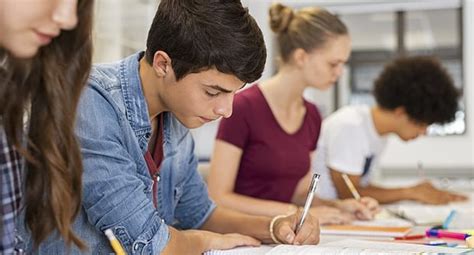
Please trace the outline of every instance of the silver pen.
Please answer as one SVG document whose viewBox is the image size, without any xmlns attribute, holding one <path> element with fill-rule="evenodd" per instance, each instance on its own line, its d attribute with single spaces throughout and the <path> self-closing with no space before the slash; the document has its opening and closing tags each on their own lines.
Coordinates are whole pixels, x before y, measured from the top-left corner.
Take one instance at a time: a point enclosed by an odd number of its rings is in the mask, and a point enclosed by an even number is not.
<svg viewBox="0 0 474 255">
<path fill-rule="evenodd" d="M 319 181 L 320 175 L 315 173 L 312 177 L 311 184 L 309 188 L 302 216 L 296 230 L 296 234 L 300 230 L 306 218 L 312 203 L 316 189 L 317 189 L 317 185 Z"/>
</svg>

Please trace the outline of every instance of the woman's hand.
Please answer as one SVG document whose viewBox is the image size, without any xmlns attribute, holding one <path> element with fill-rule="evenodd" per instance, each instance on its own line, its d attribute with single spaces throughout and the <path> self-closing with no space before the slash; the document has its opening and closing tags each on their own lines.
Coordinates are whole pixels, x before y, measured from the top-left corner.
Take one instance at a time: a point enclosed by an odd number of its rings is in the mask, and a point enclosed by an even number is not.
<svg viewBox="0 0 474 255">
<path fill-rule="evenodd" d="M 323 225 L 337 225 L 346 224 L 350 223 L 353 219 L 354 218 L 350 215 L 352 214 L 342 212 L 341 210 L 334 207 L 324 206 L 316 206 L 318 207 L 313 207 L 310 209 L 310 213 L 317 218 L 318 218 L 320 224 Z"/>
</svg>

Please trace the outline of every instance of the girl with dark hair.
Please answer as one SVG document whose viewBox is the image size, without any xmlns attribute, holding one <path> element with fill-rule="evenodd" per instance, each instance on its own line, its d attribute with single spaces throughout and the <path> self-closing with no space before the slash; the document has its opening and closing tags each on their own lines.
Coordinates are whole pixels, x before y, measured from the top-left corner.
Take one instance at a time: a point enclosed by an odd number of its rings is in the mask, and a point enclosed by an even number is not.
<svg viewBox="0 0 474 255">
<path fill-rule="evenodd" d="M 71 230 L 72 223 L 80 208 L 82 168 L 80 149 L 74 133 L 75 112 L 82 89 L 86 82 L 91 64 L 91 48 L 92 0 L 59 0 L 55 1 L 43 0 L 29 1 L 1 0 L 0 5 L 0 183 L 0 254 L 14 254 L 15 238 L 15 225 L 20 209 L 25 211 L 24 223 L 30 230 L 36 245 L 45 239 L 47 235 L 56 230 L 64 241 L 69 245 L 73 244 L 82 249 L 86 246 Z"/>
</svg>

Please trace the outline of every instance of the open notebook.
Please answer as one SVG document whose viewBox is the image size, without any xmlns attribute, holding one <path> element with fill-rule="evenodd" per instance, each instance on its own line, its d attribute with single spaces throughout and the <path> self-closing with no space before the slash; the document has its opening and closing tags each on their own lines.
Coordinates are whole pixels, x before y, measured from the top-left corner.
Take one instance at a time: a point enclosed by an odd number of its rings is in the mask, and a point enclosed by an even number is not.
<svg viewBox="0 0 474 255">
<path fill-rule="evenodd" d="M 468 194 L 465 194 L 469 196 L 469 200 L 465 202 L 455 202 L 445 205 L 428 205 L 410 201 L 404 201 L 386 206 L 387 210 L 402 217 L 411 221 L 417 225 L 437 225 L 442 224 L 451 211 L 451 210 L 455 210 L 459 212 L 468 210 L 472 210 L 474 207 L 474 192 L 472 192 Z"/>
<path fill-rule="evenodd" d="M 368 255 L 383 254 L 405 254 L 436 253 L 459 254 L 466 253 L 474 250 L 458 248 L 453 248 L 412 244 L 388 242 L 369 241 L 365 240 L 344 239 L 344 240 L 337 241 L 319 245 L 306 245 L 300 246 L 286 245 L 253 247 L 242 247 L 230 250 L 220 251 L 210 251 L 205 253 L 205 255 L 291 255 L 308 255 L 331 254 L 335 255 L 340 254 L 364 254 Z"/>
<path fill-rule="evenodd" d="M 388 209 L 392 212 L 400 216 L 413 222 L 418 225 L 440 225 L 449 214 L 452 209 L 445 205 L 441 206 L 435 205 L 421 205 L 415 204 L 417 205 L 403 205 L 393 206 Z"/>
</svg>

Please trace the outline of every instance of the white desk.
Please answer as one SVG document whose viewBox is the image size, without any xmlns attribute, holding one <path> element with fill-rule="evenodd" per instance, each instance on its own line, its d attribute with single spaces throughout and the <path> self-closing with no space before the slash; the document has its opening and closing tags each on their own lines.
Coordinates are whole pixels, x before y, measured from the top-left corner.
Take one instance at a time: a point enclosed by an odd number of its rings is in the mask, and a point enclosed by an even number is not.
<svg viewBox="0 0 474 255">
<path fill-rule="evenodd" d="M 348 254 L 345 252 L 355 252 L 353 254 L 357 254 L 363 250 L 362 248 L 352 247 L 350 245 L 357 245 L 357 240 L 361 240 L 360 245 L 364 245 L 364 240 L 387 242 L 391 243 L 375 243 L 374 246 L 382 246 L 389 249 L 400 250 L 402 245 L 409 243 L 414 243 L 410 246 L 416 247 L 417 252 L 418 250 L 426 248 L 426 252 L 433 252 L 434 246 L 421 246 L 416 244 L 424 241 L 437 240 L 434 238 L 419 240 L 415 240 L 399 242 L 393 242 L 393 238 L 389 237 L 377 237 L 338 235 L 321 235 L 320 244 L 321 246 L 332 245 L 329 243 L 339 242 L 343 245 L 349 243 L 349 251 L 345 250 L 344 251 L 338 250 L 333 254 Z M 212 255 L 216 254 L 223 255 L 252 254 L 256 255 L 265 254 L 270 251 L 271 247 L 266 246 L 259 248 L 239 248 L 227 251 L 212 253 Z M 459 209 L 466 208 L 474 208 L 474 191 L 466 192 L 464 189 L 463 193 L 469 195 L 470 199 L 468 202 L 460 203 L 453 203 L 449 205 L 438 206 L 433 209 L 445 210 L 447 208 L 448 214 L 451 208 L 455 208 Z M 411 234 L 422 233 L 431 226 L 425 225 L 421 225 L 413 227 Z M 391 206 L 401 205 L 420 206 L 425 206 L 423 205 L 408 201 L 404 201 Z M 295 250 L 296 254 L 316 254 L 317 253 L 306 253 L 295 246 Z M 465 241 L 449 240 L 449 243 L 458 243 L 463 245 Z M 462 246 L 459 248 L 455 248 L 455 250 L 461 251 Z M 283 254 L 295 254 L 295 253 L 291 252 Z M 474 249 L 471 253 L 474 254 Z M 441 246 L 439 249 L 443 249 Z M 325 254 L 323 251 L 321 254 Z M 400 254 L 406 254 L 405 252 Z"/>
</svg>

